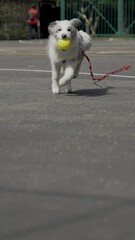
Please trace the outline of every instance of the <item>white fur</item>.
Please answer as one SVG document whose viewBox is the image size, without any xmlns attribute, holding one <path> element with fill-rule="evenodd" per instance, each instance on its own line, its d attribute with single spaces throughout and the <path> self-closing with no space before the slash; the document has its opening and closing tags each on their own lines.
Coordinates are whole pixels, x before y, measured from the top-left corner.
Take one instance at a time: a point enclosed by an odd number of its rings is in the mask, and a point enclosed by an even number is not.
<svg viewBox="0 0 135 240">
<path fill-rule="evenodd" d="M 66 91 L 68 93 L 72 91 L 71 86 L 71 81 L 72 79 L 77 77 L 78 76 L 81 65 L 83 58 L 82 50 L 84 52 L 90 48 L 91 44 L 91 39 L 89 35 L 81 30 L 82 31 L 78 31 L 76 27 L 80 25 L 80 20 L 76 19 L 74 19 L 70 21 L 66 20 L 62 21 L 57 21 L 49 24 L 49 27 L 48 27 L 50 34 L 48 45 L 49 55 L 52 67 L 52 91 L 54 94 L 60 92 L 60 86 L 66 85 L 67 86 Z M 71 46 L 68 50 L 64 51 L 63 51 L 57 47 L 57 40 L 60 38 L 69 38 L 71 41 Z M 60 73 L 62 67 L 63 69 L 63 75 L 60 79 Z"/>
</svg>

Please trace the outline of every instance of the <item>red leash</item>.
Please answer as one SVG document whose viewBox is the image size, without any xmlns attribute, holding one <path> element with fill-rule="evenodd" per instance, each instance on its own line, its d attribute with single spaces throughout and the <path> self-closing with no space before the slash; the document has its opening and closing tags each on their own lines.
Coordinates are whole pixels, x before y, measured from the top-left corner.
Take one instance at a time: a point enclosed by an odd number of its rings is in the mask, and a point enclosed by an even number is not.
<svg viewBox="0 0 135 240">
<path fill-rule="evenodd" d="M 128 70 L 131 66 L 132 65 L 126 65 L 119 69 L 115 70 L 111 72 L 109 72 L 105 74 L 101 77 L 100 78 L 96 77 L 95 78 L 93 72 L 92 68 L 92 64 L 88 56 L 82 51 L 83 54 L 86 58 L 90 65 L 89 67 L 91 76 L 93 81 L 100 81 L 104 79 L 110 75 L 112 75 L 116 73 L 120 72 L 124 70 Z"/>
</svg>

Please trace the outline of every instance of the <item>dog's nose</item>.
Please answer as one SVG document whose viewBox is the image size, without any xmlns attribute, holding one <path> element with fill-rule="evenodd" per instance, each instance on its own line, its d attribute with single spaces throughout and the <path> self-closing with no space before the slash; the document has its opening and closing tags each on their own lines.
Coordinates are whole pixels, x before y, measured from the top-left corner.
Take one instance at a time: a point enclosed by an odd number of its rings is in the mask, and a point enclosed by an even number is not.
<svg viewBox="0 0 135 240">
<path fill-rule="evenodd" d="M 63 39 L 67 37 L 67 35 L 66 34 L 62 34 L 62 37 Z"/>
</svg>

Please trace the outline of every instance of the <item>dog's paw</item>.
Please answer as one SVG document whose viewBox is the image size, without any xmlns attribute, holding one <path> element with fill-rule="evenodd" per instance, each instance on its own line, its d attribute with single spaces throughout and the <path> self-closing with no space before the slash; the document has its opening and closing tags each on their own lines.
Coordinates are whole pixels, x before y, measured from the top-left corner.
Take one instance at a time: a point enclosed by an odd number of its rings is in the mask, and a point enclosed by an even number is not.
<svg viewBox="0 0 135 240">
<path fill-rule="evenodd" d="M 65 93 L 70 94 L 72 93 L 72 89 L 67 89 L 66 88 Z"/>
<path fill-rule="evenodd" d="M 67 84 L 67 80 L 66 82 L 65 80 L 61 78 L 59 81 L 59 86 L 65 86 L 63 85 Z"/>
<path fill-rule="evenodd" d="M 60 91 L 59 87 L 55 87 L 57 86 L 53 87 L 52 88 L 52 93 L 55 94 L 59 94 L 60 92 Z"/>
</svg>

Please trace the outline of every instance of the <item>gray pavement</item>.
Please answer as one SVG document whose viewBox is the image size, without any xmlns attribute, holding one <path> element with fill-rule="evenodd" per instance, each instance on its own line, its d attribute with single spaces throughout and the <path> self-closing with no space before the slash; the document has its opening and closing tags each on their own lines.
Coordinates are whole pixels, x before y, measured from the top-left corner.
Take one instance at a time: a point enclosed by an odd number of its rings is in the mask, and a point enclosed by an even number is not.
<svg viewBox="0 0 135 240">
<path fill-rule="evenodd" d="M 51 69 L 47 53 L 47 44 L 45 40 L 35 41 L 0 41 L 0 48 L 0 240 L 103 240 L 135 240 L 135 234 L 135 76 L 135 44 L 134 39 L 94 39 L 92 48 L 88 54 L 93 64 L 94 72 L 101 73 L 110 71 L 129 63 L 133 67 L 128 71 L 120 72 L 125 77 L 110 77 L 100 83 L 101 87 L 95 86 L 87 73 L 90 71 L 85 59 L 81 69 L 81 75 L 73 83 L 73 93 L 69 95 L 64 93 L 63 87 L 60 95 L 51 95 Z"/>
</svg>

